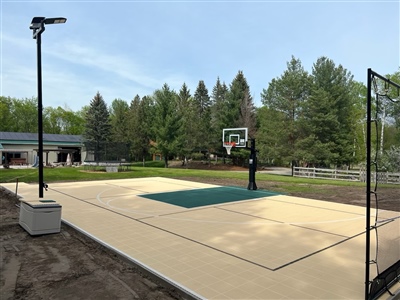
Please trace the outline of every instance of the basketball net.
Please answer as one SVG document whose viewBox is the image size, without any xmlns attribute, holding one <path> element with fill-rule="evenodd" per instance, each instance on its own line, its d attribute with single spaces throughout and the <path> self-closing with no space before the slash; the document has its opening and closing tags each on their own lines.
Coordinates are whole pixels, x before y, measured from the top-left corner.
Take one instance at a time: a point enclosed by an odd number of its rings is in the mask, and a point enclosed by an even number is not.
<svg viewBox="0 0 400 300">
<path fill-rule="evenodd" d="M 234 142 L 224 142 L 224 145 L 223 145 L 226 149 L 228 155 L 232 154 L 231 153 L 232 146 L 233 147 L 237 146 L 236 145 L 236 143 Z"/>
</svg>

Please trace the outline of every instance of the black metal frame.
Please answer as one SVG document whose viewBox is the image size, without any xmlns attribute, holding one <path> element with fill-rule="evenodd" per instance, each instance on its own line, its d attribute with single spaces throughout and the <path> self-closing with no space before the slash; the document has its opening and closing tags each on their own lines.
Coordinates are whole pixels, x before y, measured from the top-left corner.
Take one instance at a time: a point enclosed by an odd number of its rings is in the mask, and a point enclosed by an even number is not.
<svg viewBox="0 0 400 300">
<path fill-rule="evenodd" d="M 371 216 L 371 194 L 377 194 L 371 190 L 371 125 L 375 120 L 372 119 L 372 99 L 371 95 L 372 87 L 372 80 L 376 77 L 380 79 L 390 86 L 396 87 L 399 93 L 400 89 L 400 85 L 381 75 L 375 72 L 369 68 L 367 72 L 367 121 L 366 154 L 366 241 L 365 284 L 365 298 L 366 300 L 370 299 L 370 266 L 371 262 L 370 255 L 370 239 L 371 241 L 370 232 L 372 228 L 370 220 Z"/>
</svg>

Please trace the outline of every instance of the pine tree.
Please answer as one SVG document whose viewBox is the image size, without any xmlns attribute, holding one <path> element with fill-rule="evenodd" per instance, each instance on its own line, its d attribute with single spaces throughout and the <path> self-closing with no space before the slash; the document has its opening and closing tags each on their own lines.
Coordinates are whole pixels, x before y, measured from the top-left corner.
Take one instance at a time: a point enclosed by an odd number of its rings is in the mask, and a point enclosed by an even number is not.
<svg viewBox="0 0 400 300">
<path fill-rule="evenodd" d="M 354 160 L 353 153 L 355 133 L 355 123 L 353 118 L 355 114 L 356 105 L 356 100 L 353 96 L 353 76 L 345 69 L 340 65 L 337 67 L 333 61 L 325 57 L 321 57 L 314 63 L 312 72 L 313 80 L 313 87 L 311 95 L 314 99 L 323 94 L 325 98 L 321 98 L 321 101 L 329 101 L 329 105 L 325 106 L 330 109 L 326 113 L 324 124 L 319 125 L 326 129 L 322 136 L 321 130 L 314 127 L 314 134 L 320 142 L 324 144 L 328 141 L 333 144 L 329 148 L 330 152 L 328 161 L 320 162 L 326 165 L 329 163 L 338 166 L 351 163 Z M 311 123 L 313 121 L 314 117 L 309 115 Z M 315 103 L 309 106 L 321 105 Z M 334 128 L 329 126 L 335 126 Z"/>
<path fill-rule="evenodd" d="M 128 135 L 130 143 L 130 152 L 134 161 L 139 161 L 141 154 L 140 147 L 141 140 L 137 137 L 141 130 L 141 126 L 139 118 L 140 110 L 140 96 L 136 95 L 130 104 L 128 115 Z"/>
<path fill-rule="evenodd" d="M 244 76 L 242 71 L 238 71 L 238 73 L 232 82 L 229 91 L 227 99 L 227 122 L 229 127 L 248 127 L 248 132 L 250 137 L 254 137 L 256 130 L 256 125 L 255 108 L 252 97 L 250 93 L 250 89 L 246 79 Z"/>
<path fill-rule="evenodd" d="M 187 157 L 191 154 L 195 147 L 195 139 L 193 138 L 195 135 L 195 122 L 192 121 L 196 118 L 195 117 L 194 102 L 192 97 L 190 91 L 184 82 L 177 97 L 178 103 L 178 111 L 182 118 L 182 133 L 181 137 L 182 143 L 181 154 L 184 164 L 187 162 Z"/>
<path fill-rule="evenodd" d="M 152 119 L 154 107 L 152 98 L 149 96 L 144 96 L 141 100 L 138 94 L 132 101 L 129 110 L 129 135 L 131 146 L 131 153 L 135 160 L 142 160 L 144 166 L 146 158 L 150 152 L 150 143 L 152 139 Z"/>
<path fill-rule="evenodd" d="M 125 100 L 119 99 L 115 99 L 111 105 L 110 121 L 112 136 L 112 141 L 117 142 L 128 143 L 128 115 L 129 107 Z"/>
<path fill-rule="evenodd" d="M 208 90 L 205 85 L 204 81 L 200 80 L 194 95 L 193 100 L 194 118 L 191 123 L 195 126 L 194 131 L 192 138 L 194 139 L 197 150 L 204 151 L 209 150 L 210 144 L 210 135 L 209 137 L 211 115 L 210 110 L 211 102 L 210 98 L 208 94 Z"/>
<path fill-rule="evenodd" d="M 96 162 L 99 162 L 102 157 L 101 155 L 105 149 L 104 147 L 106 143 L 110 138 L 111 129 L 108 109 L 106 104 L 99 92 L 97 92 L 93 99 L 92 99 L 88 110 L 86 114 L 86 121 L 85 130 L 83 135 L 87 142 L 93 146 L 92 148 L 94 152 L 94 158 Z"/>
<path fill-rule="evenodd" d="M 214 149 L 218 149 L 222 150 L 222 144 L 221 137 L 223 128 L 229 128 L 229 124 L 227 122 L 227 101 L 228 89 L 224 81 L 222 84 L 218 76 L 215 86 L 214 86 L 212 91 L 211 98 L 212 107 L 211 105 L 211 117 L 210 121 L 212 140 L 212 145 Z"/>
<path fill-rule="evenodd" d="M 298 121 L 303 109 L 303 104 L 307 99 L 310 92 L 311 78 L 304 69 L 300 60 L 292 57 L 291 61 L 287 63 L 287 70 L 278 78 L 272 79 L 267 89 L 264 89 L 261 95 L 262 103 L 270 110 L 268 115 L 277 114 L 273 119 L 280 119 L 280 122 L 274 122 L 275 128 L 270 128 L 270 123 L 268 126 L 270 131 L 279 132 L 281 136 L 275 136 L 277 140 L 274 147 L 278 150 L 275 159 L 291 162 L 295 159 L 294 153 L 296 152 L 295 144 L 302 138 L 299 134 L 299 130 Z M 265 134 L 272 134 L 272 132 L 261 130 Z M 258 139 L 265 139 L 258 133 Z"/>
<path fill-rule="evenodd" d="M 182 132 L 181 117 L 177 108 L 177 94 L 166 84 L 164 84 L 161 90 L 157 90 L 154 95 L 155 104 L 153 128 L 156 138 L 156 148 L 161 152 L 165 162 L 165 167 L 168 167 L 169 156 L 176 154 L 181 150 L 182 144 L 181 136 Z"/>
</svg>

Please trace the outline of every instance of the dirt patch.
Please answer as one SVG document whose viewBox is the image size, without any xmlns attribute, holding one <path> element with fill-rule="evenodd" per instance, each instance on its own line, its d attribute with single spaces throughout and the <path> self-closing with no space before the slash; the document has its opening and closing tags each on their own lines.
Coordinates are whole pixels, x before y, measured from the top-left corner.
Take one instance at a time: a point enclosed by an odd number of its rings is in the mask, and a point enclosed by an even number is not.
<svg viewBox="0 0 400 300">
<path fill-rule="evenodd" d="M 0 187 L 0 218 L 1 244 L 0 252 L 1 256 L 0 265 L 1 276 L 0 283 L 1 299 L 137 299 L 162 300 L 185 299 L 179 292 L 150 276 L 104 247 L 69 227 L 62 225 L 60 234 L 52 234 L 32 237 L 18 224 L 19 218 L 19 202 L 17 198 Z"/>
</svg>

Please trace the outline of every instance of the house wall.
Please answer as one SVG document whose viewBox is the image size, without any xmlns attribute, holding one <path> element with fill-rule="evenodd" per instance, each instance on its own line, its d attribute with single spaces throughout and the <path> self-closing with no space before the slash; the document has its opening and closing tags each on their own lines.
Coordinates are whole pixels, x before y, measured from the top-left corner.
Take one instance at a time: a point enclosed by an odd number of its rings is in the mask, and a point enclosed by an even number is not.
<svg viewBox="0 0 400 300">
<path fill-rule="evenodd" d="M 0 158 L 7 158 L 6 162 L 10 164 L 12 158 L 16 162 L 22 162 L 31 165 L 37 162 L 38 143 L 37 134 L 30 133 L 8 132 L 0 132 Z M 44 134 L 43 147 L 43 162 L 47 162 L 48 164 L 57 163 L 64 163 L 68 153 L 73 154 L 72 159 L 74 163 L 80 163 L 83 157 L 86 155 L 82 148 L 81 136 L 73 135 Z M 0 164 L 6 163 L 1 159 Z"/>
<path fill-rule="evenodd" d="M 25 158 L 27 164 L 32 164 L 34 160 L 34 155 L 35 157 L 36 153 L 33 149 L 34 148 L 27 145 L 22 145 L 8 144 L 4 145 L 3 143 L 3 149 L 0 150 L 0 155 L 1 157 L 5 156 L 7 158 L 19 156 L 22 158 Z"/>
<path fill-rule="evenodd" d="M 7 163 L 10 163 L 10 158 L 13 157 L 18 156 L 26 160 L 26 164 L 30 165 L 34 164 L 37 153 L 35 149 L 39 148 L 37 144 L 27 144 L 23 145 L 11 144 L 3 144 L 3 149 L 0 149 L 0 155 L 1 159 L 4 155 L 8 159 Z M 47 162 L 50 164 L 58 162 L 58 154 L 57 149 L 63 148 L 56 145 L 44 145 L 45 150 L 56 150 L 54 151 L 43 151 L 43 162 L 46 163 L 46 155 L 47 157 Z M 81 151 L 81 157 L 85 157 L 86 153 L 87 152 Z M 74 163 L 80 163 L 80 161 L 74 161 Z M 1 164 L 6 162 L 2 161 Z M 80 147 L 75 147 L 78 148 Z"/>
</svg>

